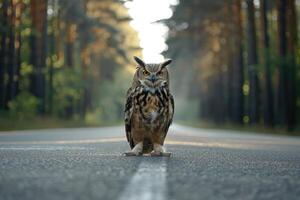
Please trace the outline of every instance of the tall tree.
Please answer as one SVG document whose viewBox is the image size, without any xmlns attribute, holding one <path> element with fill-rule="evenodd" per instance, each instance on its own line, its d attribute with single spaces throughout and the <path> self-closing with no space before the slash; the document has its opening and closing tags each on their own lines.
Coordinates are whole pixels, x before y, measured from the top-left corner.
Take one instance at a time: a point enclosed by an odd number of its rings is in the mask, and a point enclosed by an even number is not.
<svg viewBox="0 0 300 200">
<path fill-rule="evenodd" d="M 296 58 L 297 36 L 297 18 L 296 13 L 295 0 L 287 0 L 286 22 L 287 28 L 286 27 L 287 49 L 287 84 L 287 114 L 286 112 L 287 118 L 287 123 L 288 129 L 292 130 L 295 126 L 296 122 L 296 109 L 297 111 L 296 104 L 297 97 L 296 92 L 296 73 L 297 75 L 296 66 Z"/>
<path fill-rule="evenodd" d="M 254 5 L 253 0 L 248 0 L 246 1 L 247 5 L 247 60 L 249 75 L 249 83 L 250 87 L 249 100 L 249 108 L 250 124 L 254 124 L 258 123 L 259 117 L 259 104 L 258 83 L 257 70 L 258 58 L 257 53 L 256 36 L 255 15 Z"/>
<path fill-rule="evenodd" d="M 233 111 L 232 113 L 233 107 L 232 102 L 233 96 L 232 98 L 233 92 L 233 84 L 232 80 L 233 74 L 233 62 L 234 58 L 233 51 L 233 43 L 234 41 L 232 36 L 231 38 L 232 30 L 233 30 L 232 21 L 233 15 L 232 17 L 231 6 L 232 2 L 227 2 L 225 5 L 224 11 L 225 15 L 225 25 L 224 29 L 225 38 L 227 38 L 226 43 L 228 50 L 226 51 L 227 55 L 226 57 L 227 65 L 226 77 L 227 81 L 226 85 L 227 87 L 226 92 L 227 96 L 226 101 L 226 110 L 227 116 L 229 121 L 233 121 Z"/>
<path fill-rule="evenodd" d="M 244 72 L 243 49 L 243 43 L 242 45 L 243 37 L 243 33 L 242 20 L 241 1 L 239 0 L 234 0 L 232 9 L 234 18 L 234 22 L 235 26 L 234 31 L 235 38 L 234 39 L 234 51 L 233 72 L 233 79 L 232 83 L 233 93 L 232 103 L 233 105 L 232 109 L 233 117 L 233 121 L 236 123 L 243 124 L 244 106 L 243 86 L 244 82 Z"/>
<path fill-rule="evenodd" d="M 21 53 L 22 41 L 21 37 L 22 27 L 22 14 L 24 6 L 23 0 L 18 0 L 16 4 L 16 19 L 15 23 L 16 29 L 15 35 L 16 33 L 15 46 L 16 60 L 16 64 L 14 72 L 14 89 L 16 94 L 18 94 L 20 89 L 19 87 L 20 77 L 21 59 Z"/>
<path fill-rule="evenodd" d="M 272 127 L 274 124 L 274 112 L 273 91 L 271 79 L 270 60 L 270 42 L 268 30 L 267 9 L 267 0 L 260 0 L 260 17 L 261 35 L 263 47 L 264 69 L 264 85 L 263 104 L 264 120 L 264 124 Z"/>
<path fill-rule="evenodd" d="M 9 0 L 4 0 L 2 1 L 1 14 L 1 27 L 2 25 L 1 32 L 1 40 L 0 59 L 0 109 L 3 109 L 5 106 L 5 79 L 4 81 L 6 66 L 6 53 L 7 49 L 8 23 L 8 16 Z"/>
<path fill-rule="evenodd" d="M 81 53 L 81 60 L 82 76 L 84 83 L 83 94 L 83 98 L 81 112 L 81 118 L 85 118 L 87 111 L 90 110 L 92 105 L 91 100 L 91 93 L 89 84 L 88 71 L 88 66 L 90 62 L 90 59 L 88 49 L 88 44 L 89 38 L 90 36 L 88 31 L 87 31 L 90 27 L 88 22 L 86 21 L 85 21 L 80 24 L 80 33 L 81 41 L 80 45 Z M 90 0 L 84 0 L 83 3 L 83 8 L 85 15 L 87 12 L 87 5 L 89 1 Z"/>
<path fill-rule="evenodd" d="M 277 13 L 278 35 L 278 49 L 280 62 L 279 65 L 279 81 L 277 91 L 277 96 L 278 100 L 277 101 L 276 110 L 278 118 L 278 123 L 287 125 L 287 102 L 288 104 L 287 98 L 288 94 L 287 81 L 287 70 L 286 65 L 287 47 L 286 26 L 286 6 L 287 1 L 285 0 L 277 0 Z"/>
<path fill-rule="evenodd" d="M 6 96 L 5 103 L 7 107 L 9 101 L 10 102 L 13 98 L 17 96 L 18 88 L 18 71 L 19 67 L 17 61 L 18 63 L 19 58 L 18 57 L 19 47 L 20 41 L 18 41 L 18 27 L 18 22 L 20 25 L 20 9 L 19 11 L 20 6 L 20 2 L 18 1 L 11 0 L 11 1 L 10 5 L 11 9 L 9 17 L 9 42 L 7 56 L 7 70 L 8 80 L 6 90 Z"/>
<path fill-rule="evenodd" d="M 51 114 L 53 113 L 53 98 L 54 88 L 53 84 L 54 72 L 54 68 L 55 56 L 58 60 L 58 55 L 60 54 L 56 52 L 58 48 L 56 41 L 57 35 L 58 37 L 59 25 L 58 19 L 59 14 L 55 15 L 54 14 L 48 24 L 51 29 L 49 37 L 48 36 L 49 50 L 50 62 L 48 71 L 49 75 L 47 87 L 47 96 L 48 108 L 47 112 Z M 52 7 L 53 11 L 58 13 L 58 4 L 57 0 L 52 0 L 47 4 Z"/>
<path fill-rule="evenodd" d="M 65 32 L 66 30 L 65 39 L 65 63 L 68 68 L 73 68 L 74 62 L 74 45 L 76 34 L 76 23 L 74 23 L 74 16 L 78 15 L 75 8 L 79 6 L 73 3 L 75 2 L 68 2 L 66 6 L 67 8 L 66 7 L 64 18 L 65 16 Z M 76 3 L 82 3 L 77 1 Z"/>
<path fill-rule="evenodd" d="M 47 27 L 47 0 L 30 0 L 30 11 L 31 15 L 32 25 L 33 32 L 31 36 L 31 63 L 34 68 L 34 70 L 31 82 L 31 89 L 33 94 L 38 97 L 40 102 L 39 107 L 39 113 L 44 113 L 45 109 L 45 75 L 46 59 Z"/>
</svg>

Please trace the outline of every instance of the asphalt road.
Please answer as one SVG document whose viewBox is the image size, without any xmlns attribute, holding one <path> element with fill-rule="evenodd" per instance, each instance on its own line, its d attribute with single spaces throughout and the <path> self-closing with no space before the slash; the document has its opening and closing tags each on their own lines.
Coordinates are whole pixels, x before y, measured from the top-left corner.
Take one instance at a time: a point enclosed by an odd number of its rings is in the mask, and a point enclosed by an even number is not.
<svg viewBox="0 0 300 200">
<path fill-rule="evenodd" d="M 38 199 L 46 200 L 51 199 L 88 199 L 107 200 L 114 199 L 118 200 L 133 199 L 145 200 L 150 199 L 161 200 L 198 199 L 285 199 L 289 200 L 300 199 L 300 137 L 290 137 L 262 135 L 229 131 L 196 129 L 182 126 L 173 125 L 168 135 L 166 145 L 168 151 L 172 152 L 172 156 L 168 158 L 156 157 L 125 157 L 121 154 L 129 149 L 125 139 L 123 127 L 96 128 L 62 129 L 9 132 L 0 134 L 0 199 L 6 200 L 13 199 L 31 200 Z"/>
</svg>

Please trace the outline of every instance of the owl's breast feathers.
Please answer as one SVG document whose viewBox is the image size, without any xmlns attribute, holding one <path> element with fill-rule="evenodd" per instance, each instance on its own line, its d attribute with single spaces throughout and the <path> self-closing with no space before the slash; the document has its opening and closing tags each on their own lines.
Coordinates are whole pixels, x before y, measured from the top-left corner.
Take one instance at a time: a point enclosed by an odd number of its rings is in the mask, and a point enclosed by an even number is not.
<svg viewBox="0 0 300 200">
<path fill-rule="evenodd" d="M 167 115 L 169 110 L 168 104 L 169 106 L 169 92 L 167 88 L 165 87 L 161 87 L 157 89 L 154 91 L 150 91 L 145 88 L 146 87 L 140 87 L 142 88 L 138 88 L 138 91 L 136 96 L 134 100 L 135 101 L 136 109 L 135 111 L 137 115 L 138 114 L 140 120 L 142 120 L 145 127 L 151 128 L 152 129 L 157 128 L 164 125 L 163 122 L 167 119 Z"/>
</svg>

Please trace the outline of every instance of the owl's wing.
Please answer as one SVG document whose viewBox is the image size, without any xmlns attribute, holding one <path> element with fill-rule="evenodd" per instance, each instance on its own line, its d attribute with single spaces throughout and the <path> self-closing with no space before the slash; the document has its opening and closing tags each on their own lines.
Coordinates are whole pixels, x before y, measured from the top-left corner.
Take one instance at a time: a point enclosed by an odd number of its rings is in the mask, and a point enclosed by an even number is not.
<svg viewBox="0 0 300 200">
<path fill-rule="evenodd" d="M 169 94 L 169 103 L 170 101 L 169 108 L 169 112 L 167 124 L 165 131 L 165 138 L 167 134 L 169 128 L 172 123 L 174 114 L 174 107 L 175 107 L 174 103 L 174 99 L 172 94 Z"/>
<path fill-rule="evenodd" d="M 129 143 L 131 148 L 135 147 L 134 146 L 134 145 L 131 133 L 131 127 L 132 119 L 131 121 L 134 103 L 133 98 L 133 89 L 131 88 L 129 88 L 128 92 L 127 90 L 127 95 L 125 107 L 125 114 L 124 118 L 125 122 L 125 128 L 127 140 Z"/>
</svg>

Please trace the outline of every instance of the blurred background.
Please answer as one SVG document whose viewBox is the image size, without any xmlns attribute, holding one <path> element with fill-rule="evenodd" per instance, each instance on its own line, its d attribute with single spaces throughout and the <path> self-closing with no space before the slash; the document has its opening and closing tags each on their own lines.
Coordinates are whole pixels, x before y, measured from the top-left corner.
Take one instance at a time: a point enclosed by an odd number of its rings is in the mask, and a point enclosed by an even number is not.
<svg viewBox="0 0 300 200">
<path fill-rule="evenodd" d="M 171 75 L 171 88 L 175 97 L 175 122 L 196 126 L 240 129 L 298 134 L 300 129 L 300 98 L 299 71 L 300 53 L 298 36 L 300 1 L 294 0 L 133 0 L 0 0 L 0 13 L 0 130 L 88 126 L 113 125 L 122 123 L 125 94 L 130 85 L 136 66 L 132 59 L 134 55 L 142 58 L 147 62 L 162 62 L 166 57 L 174 60 L 169 68 Z"/>
</svg>

